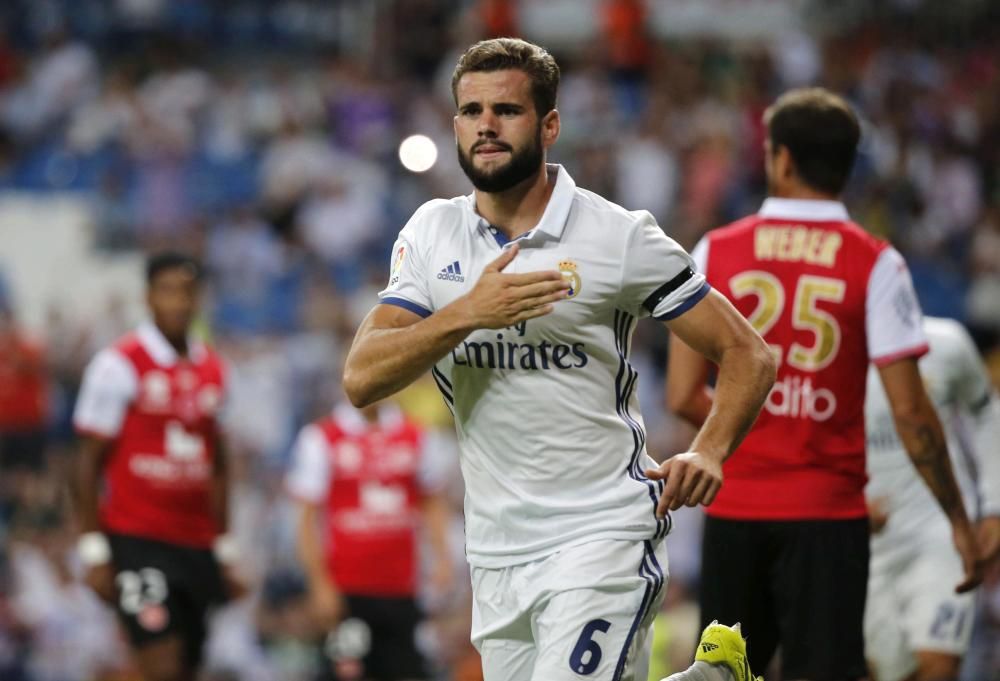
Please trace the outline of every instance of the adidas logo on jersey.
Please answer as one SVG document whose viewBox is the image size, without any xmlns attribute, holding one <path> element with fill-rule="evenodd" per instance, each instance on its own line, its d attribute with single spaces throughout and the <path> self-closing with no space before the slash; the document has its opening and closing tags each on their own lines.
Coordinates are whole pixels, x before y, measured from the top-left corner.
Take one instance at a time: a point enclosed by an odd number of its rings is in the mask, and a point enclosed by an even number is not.
<svg viewBox="0 0 1000 681">
<path fill-rule="evenodd" d="M 465 278 L 461 272 L 459 261 L 456 260 L 440 271 L 437 276 L 438 279 L 459 282 L 464 282 Z"/>
<path fill-rule="evenodd" d="M 708 642 L 703 642 L 701 645 L 703 652 L 707 653 L 717 649 L 720 647 L 716 644 Z"/>
</svg>

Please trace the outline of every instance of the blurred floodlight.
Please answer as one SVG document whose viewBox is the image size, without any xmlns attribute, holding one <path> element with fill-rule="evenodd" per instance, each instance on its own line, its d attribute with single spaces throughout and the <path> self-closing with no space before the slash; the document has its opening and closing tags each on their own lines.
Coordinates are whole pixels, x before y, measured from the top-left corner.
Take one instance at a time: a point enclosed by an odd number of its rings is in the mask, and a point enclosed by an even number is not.
<svg viewBox="0 0 1000 681">
<path fill-rule="evenodd" d="M 407 170 L 417 173 L 421 173 L 431 169 L 437 160 L 438 152 L 435 142 L 425 135 L 416 134 L 408 137 L 401 142 L 399 149 L 399 157 L 402 164 Z"/>
</svg>

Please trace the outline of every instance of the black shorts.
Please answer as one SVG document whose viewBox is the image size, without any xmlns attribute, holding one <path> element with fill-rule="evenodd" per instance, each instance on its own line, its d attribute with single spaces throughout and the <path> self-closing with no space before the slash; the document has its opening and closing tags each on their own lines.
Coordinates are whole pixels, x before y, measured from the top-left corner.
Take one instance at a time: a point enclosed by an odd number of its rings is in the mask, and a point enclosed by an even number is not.
<svg viewBox="0 0 1000 681">
<path fill-rule="evenodd" d="M 415 600 L 409 597 L 379 597 L 346 595 L 347 614 L 328 639 L 326 649 L 333 663 L 333 679 L 338 679 L 336 668 L 346 660 L 360 660 L 363 671 L 361 678 L 377 681 L 397 681 L 427 678 L 426 664 L 415 643 L 416 628 L 422 618 Z"/>
<path fill-rule="evenodd" d="M 866 674 L 863 634 L 863 623 L 869 564 L 869 531 L 867 519 L 790 521 L 739 521 L 708 517 L 705 526 L 700 593 L 702 627 L 714 620 L 730 625 L 739 622 L 748 641 L 748 653 L 754 673 L 763 674 L 780 644 L 784 678 L 818 681 L 842 681 L 863 678 Z"/>
<path fill-rule="evenodd" d="M 116 589 L 116 609 L 127 631 L 131 644 L 136 648 L 169 636 L 179 636 L 183 642 L 187 665 L 193 669 L 200 663 L 203 645 L 207 634 L 207 614 L 211 608 L 225 600 L 226 592 L 220 568 L 211 550 L 189 548 L 132 536 L 109 534 Z"/>
</svg>

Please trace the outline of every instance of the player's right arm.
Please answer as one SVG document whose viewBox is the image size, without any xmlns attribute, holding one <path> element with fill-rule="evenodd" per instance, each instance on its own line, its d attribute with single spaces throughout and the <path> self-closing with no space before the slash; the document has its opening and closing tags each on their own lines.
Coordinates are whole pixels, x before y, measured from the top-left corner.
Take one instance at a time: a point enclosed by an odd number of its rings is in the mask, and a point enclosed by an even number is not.
<svg viewBox="0 0 1000 681">
<path fill-rule="evenodd" d="M 327 439 L 320 428 L 310 424 L 300 431 L 292 450 L 291 465 L 285 480 L 286 490 L 297 506 L 296 547 L 300 563 L 306 575 L 311 608 L 317 625 L 324 629 L 332 629 L 344 614 L 343 598 L 329 574 L 325 556 L 326 541 L 321 530 L 324 507 L 328 500 L 332 474 Z"/>
<path fill-rule="evenodd" d="M 555 302 L 565 297 L 569 285 L 558 271 L 507 274 L 502 271 L 516 256 L 519 247 L 515 244 L 503 251 L 499 257 L 487 266 L 470 292 L 425 318 L 407 309 L 391 304 L 380 304 L 373 309 L 361 324 L 348 355 L 344 372 L 343 387 L 350 401 L 357 407 L 366 406 L 397 392 L 421 376 L 472 332 L 478 329 L 499 329 L 550 313 Z"/>
<path fill-rule="evenodd" d="M 956 589 L 960 593 L 974 588 L 982 579 L 982 565 L 977 544 L 953 472 L 944 433 L 938 416 L 928 395 L 916 361 L 928 348 L 920 307 L 905 260 L 895 249 L 888 247 L 881 251 L 870 273 L 866 293 L 866 333 L 869 356 L 877 368 L 889 402 L 890 408 L 899 437 L 912 462 L 934 496 L 951 524 L 955 546 L 963 561 L 966 576 Z"/>
<path fill-rule="evenodd" d="M 109 544 L 99 525 L 99 497 L 105 462 L 119 433 L 129 405 L 137 389 L 135 372 L 120 354 L 111 350 L 105 350 L 97 354 L 85 371 L 73 417 L 74 425 L 80 436 L 77 462 L 72 479 L 72 483 L 81 533 L 78 543 L 78 553 L 86 568 L 85 582 L 100 596 L 109 602 L 114 596 L 113 571 Z"/>
<path fill-rule="evenodd" d="M 306 576 L 314 616 L 319 627 L 325 629 L 332 629 L 346 612 L 341 594 L 328 575 L 323 554 L 324 542 L 320 533 L 322 510 L 319 505 L 301 500 L 298 503 L 299 510 L 296 537 L 298 556 Z"/>
<path fill-rule="evenodd" d="M 104 463 L 111 447 L 111 441 L 94 435 L 85 435 L 80 438 L 78 449 L 78 462 L 72 479 L 81 536 L 79 542 L 79 549 L 82 558 L 87 567 L 85 581 L 103 600 L 110 602 L 114 599 L 114 577 L 107 540 L 101 532 L 98 517 L 98 497 Z"/>
</svg>

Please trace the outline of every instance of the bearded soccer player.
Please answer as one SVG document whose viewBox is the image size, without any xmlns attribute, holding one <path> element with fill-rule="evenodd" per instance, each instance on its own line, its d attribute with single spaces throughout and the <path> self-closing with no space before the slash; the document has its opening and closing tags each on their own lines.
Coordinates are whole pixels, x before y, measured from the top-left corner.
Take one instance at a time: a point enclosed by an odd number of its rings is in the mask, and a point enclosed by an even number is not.
<svg viewBox="0 0 1000 681">
<path fill-rule="evenodd" d="M 784 678 L 813 681 L 845 681 L 866 676 L 862 628 L 869 559 L 869 532 L 865 499 L 864 383 L 870 361 L 876 365 L 904 447 L 948 519 L 964 572 L 956 588 L 966 592 L 980 582 L 981 570 L 974 536 L 952 471 L 942 427 L 922 383 L 916 360 L 928 349 L 919 306 L 905 262 L 898 252 L 851 221 L 839 197 L 850 175 L 861 129 L 852 108 L 837 95 L 819 88 L 788 92 L 766 111 L 767 136 L 765 154 L 770 196 L 757 214 L 708 233 L 692 252 L 699 271 L 748 318 L 768 343 L 778 366 L 778 378 L 751 433 L 724 467 L 726 484 L 707 511 L 702 564 L 701 596 L 702 620 L 740 621 L 751 637 L 751 664 L 765 668 L 780 643 Z M 698 425 L 717 407 L 718 393 L 707 388 L 708 362 L 677 334 L 670 345 L 667 400 L 674 410 Z"/>
<path fill-rule="evenodd" d="M 663 598 L 666 561 L 663 537 L 670 529 L 668 510 L 710 502 L 719 488 L 721 464 L 748 430 L 773 380 L 773 359 L 752 327 L 694 271 L 692 258 L 664 234 L 647 211 L 630 212 L 576 185 L 563 166 L 546 164 L 546 153 L 559 137 L 560 117 L 555 105 L 560 69 L 541 47 L 515 39 L 495 39 L 475 44 L 460 58 L 451 81 L 457 110 L 454 125 L 460 163 L 475 188 L 471 195 L 425 203 L 404 227 L 394 248 L 388 285 L 358 331 L 347 360 L 343 387 L 355 406 L 369 405 L 399 390 L 430 370 L 454 415 L 466 488 L 466 539 L 474 592 L 472 639 L 482 656 L 485 681 L 575 681 L 584 677 L 620 681 L 646 678 L 652 618 Z M 720 365 L 717 406 L 690 448 L 658 467 L 646 452 L 644 428 L 635 393 L 637 374 L 628 359 L 636 319 L 652 316 Z"/>
<path fill-rule="evenodd" d="M 126 629 L 140 671 L 146 681 L 191 681 L 196 675 L 206 631 L 206 613 L 235 587 L 231 566 L 236 557 L 234 541 L 226 532 L 227 476 L 217 417 L 225 391 L 223 363 L 213 350 L 189 334 L 196 312 L 202 271 L 194 260 L 182 254 L 165 253 L 152 256 L 147 263 L 147 301 L 151 319 L 96 355 L 86 370 L 73 420 L 81 439 L 75 486 L 82 532 L 77 551 L 87 570 L 86 581 L 101 596 L 114 604 Z"/>
</svg>

